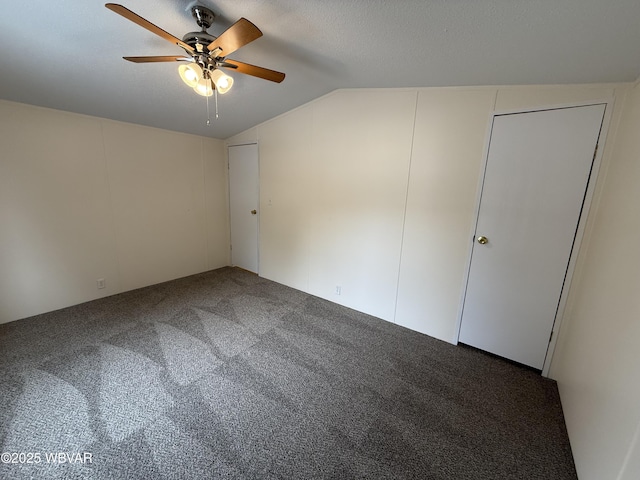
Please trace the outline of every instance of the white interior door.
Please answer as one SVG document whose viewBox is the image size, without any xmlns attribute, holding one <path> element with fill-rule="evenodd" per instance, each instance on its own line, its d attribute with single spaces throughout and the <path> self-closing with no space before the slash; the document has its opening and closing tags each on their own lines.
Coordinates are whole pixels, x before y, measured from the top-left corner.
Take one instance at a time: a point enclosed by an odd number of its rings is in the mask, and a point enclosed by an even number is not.
<svg viewBox="0 0 640 480">
<path fill-rule="evenodd" d="M 464 302 L 459 340 L 464 343 L 538 369 L 542 370 L 574 241 L 605 110 L 605 104 L 494 116 L 466 293 Z"/>
<path fill-rule="evenodd" d="M 259 181 L 258 148 L 256 144 L 231 146 L 228 150 L 229 160 L 230 216 L 231 238 L 231 260 L 233 265 L 258 274 L 258 231 Z"/>
</svg>

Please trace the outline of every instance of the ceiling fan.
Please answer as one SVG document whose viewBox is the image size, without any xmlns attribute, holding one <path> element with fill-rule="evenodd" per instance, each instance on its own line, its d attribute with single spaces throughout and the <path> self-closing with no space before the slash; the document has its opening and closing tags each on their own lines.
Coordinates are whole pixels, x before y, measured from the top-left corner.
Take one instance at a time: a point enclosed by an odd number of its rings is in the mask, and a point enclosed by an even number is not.
<svg viewBox="0 0 640 480">
<path fill-rule="evenodd" d="M 226 56 L 262 36 L 262 32 L 249 20 L 242 18 L 232 25 L 218 37 L 208 34 L 207 30 L 213 22 L 215 15 L 210 9 L 200 5 L 191 6 L 191 13 L 202 31 L 186 33 L 181 40 L 123 6 L 118 4 L 106 3 L 107 8 L 185 50 L 186 55 L 170 56 L 148 56 L 122 57 L 126 60 L 136 63 L 167 62 L 185 62 L 178 67 L 181 79 L 199 94 L 206 97 L 213 95 L 214 91 L 224 95 L 233 85 L 233 78 L 225 74 L 221 69 L 230 69 L 245 74 L 279 83 L 284 80 L 285 74 L 280 72 L 227 58 Z"/>
</svg>

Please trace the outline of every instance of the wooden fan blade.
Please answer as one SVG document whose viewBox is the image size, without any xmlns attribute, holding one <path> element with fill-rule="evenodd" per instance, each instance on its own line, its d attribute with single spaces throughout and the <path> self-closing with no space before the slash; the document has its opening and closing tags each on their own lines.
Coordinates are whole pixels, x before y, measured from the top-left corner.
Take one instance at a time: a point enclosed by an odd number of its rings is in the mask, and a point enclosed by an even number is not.
<svg viewBox="0 0 640 480">
<path fill-rule="evenodd" d="M 262 33 L 255 25 L 245 18 L 241 18 L 226 30 L 210 44 L 208 46 L 209 51 L 212 51 L 219 47 L 223 52 L 219 56 L 225 56 L 230 54 L 245 45 L 262 36 Z"/>
<path fill-rule="evenodd" d="M 235 67 L 233 69 L 241 73 L 253 76 L 274 82 L 279 83 L 283 81 L 285 77 L 284 73 L 279 72 L 261 67 L 229 59 L 225 59 L 225 63 Z"/>
<path fill-rule="evenodd" d="M 136 56 L 134 57 L 122 57 L 126 60 L 136 63 L 166 62 L 183 61 L 188 61 L 190 62 L 194 60 L 188 57 L 182 56 Z"/>
<path fill-rule="evenodd" d="M 189 45 L 155 25 L 123 6 L 118 4 L 108 3 L 104 5 L 109 9 L 133 22 L 168 41 L 181 47 L 191 52 L 195 50 Z"/>
</svg>

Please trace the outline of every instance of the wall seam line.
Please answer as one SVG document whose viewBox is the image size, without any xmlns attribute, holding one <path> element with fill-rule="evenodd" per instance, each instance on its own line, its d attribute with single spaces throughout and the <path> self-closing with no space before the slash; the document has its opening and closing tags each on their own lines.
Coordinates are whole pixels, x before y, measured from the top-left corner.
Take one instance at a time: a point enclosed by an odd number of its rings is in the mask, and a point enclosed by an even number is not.
<svg viewBox="0 0 640 480">
<path fill-rule="evenodd" d="M 114 209 L 110 175 L 108 162 L 104 126 L 104 122 L 100 120 L 100 125 L 103 159 L 103 164 L 109 203 L 109 213 L 111 224 L 111 229 L 114 243 L 115 255 L 115 264 L 118 289 L 111 294 L 122 293 L 124 290 L 121 283 L 123 283 L 121 270 L 119 250 L 119 238 Z"/>
<path fill-rule="evenodd" d="M 417 113 L 418 109 L 419 91 L 415 90 L 415 99 L 413 119 L 413 125 L 411 139 L 411 145 L 408 165 L 403 217 L 400 241 L 400 246 L 398 267 L 398 271 L 396 281 L 396 291 L 394 304 L 393 323 L 397 323 L 398 297 L 399 299 L 400 280 L 402 268 L 403 250 L 404 245 L 406 221 L 408 205 L 409 191 L 410 187 L 411 171 L 414 153 Z"/>
</svg>

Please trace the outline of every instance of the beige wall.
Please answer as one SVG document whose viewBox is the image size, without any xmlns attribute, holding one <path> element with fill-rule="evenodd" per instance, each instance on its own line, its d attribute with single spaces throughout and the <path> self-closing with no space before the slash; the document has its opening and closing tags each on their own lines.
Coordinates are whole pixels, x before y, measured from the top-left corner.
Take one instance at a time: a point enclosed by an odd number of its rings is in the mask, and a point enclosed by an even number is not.
<svg viewBox="0 0 640 480">
<path fill-rule="evenodd" d="M 565 315 L 565 320 L 550 373 L 558 382 L 575 459 L 581 480 L 619 479 L 628 480 L 640 478 L 640 318 L 640 87 L 635 87 L 623 102 L 623 114 L 614 139 L 611 159 L 601 177 L 600 191 L 592 212 L 587 242 L 584 246 Z"/>
<path fill-rule="evenodd" d="M 8 102 L 0 102 L 0 323 L 22 318 L 124 291 L 196 273 L 228 264 L 229 245 L 225 147 L 222 141 Z M 98 290 L 95 281 L 105 278 L 107 288 Z"/>
<path fill-rule="evenodd" d="M 260 274 L 265 277 L 387 320 L 393 321 L 402 238 L 402 229 L 417 93 L 413 91 L 389 89 L 375 90 L 338 91 L 229 140 L 230 145 L 260 139 Z M 341 287 L 341 295 L 335 295 L 336 285 Z"/>
<path fill-rule="evenodd" d="M 260 275 L 452 343 L 455 339 L 466 270 L 489 119 L 494 107 L 500 111 L 609 99 L 616 96 L 616 85 L 554 86 L 339 90 L 227 140 L 228 145 L 259 141 L 261 202 L 260 231 Z M 335 286 L 341 286 L 341 295 L 335 295 Z"/>
<path fill-rule="evenodd" d="M 457 318 L 461 297 L 470 239 L 473 233 L 474 208 L 490 111 L 493 107 L 496 92 L 493 88 L 479 89 L 426 89 L 419 92 L 414 131 L 412 157 L 408 189 L 395 321 L 399 324 L 449 342 L 455 342 Z"/>
</svg>

